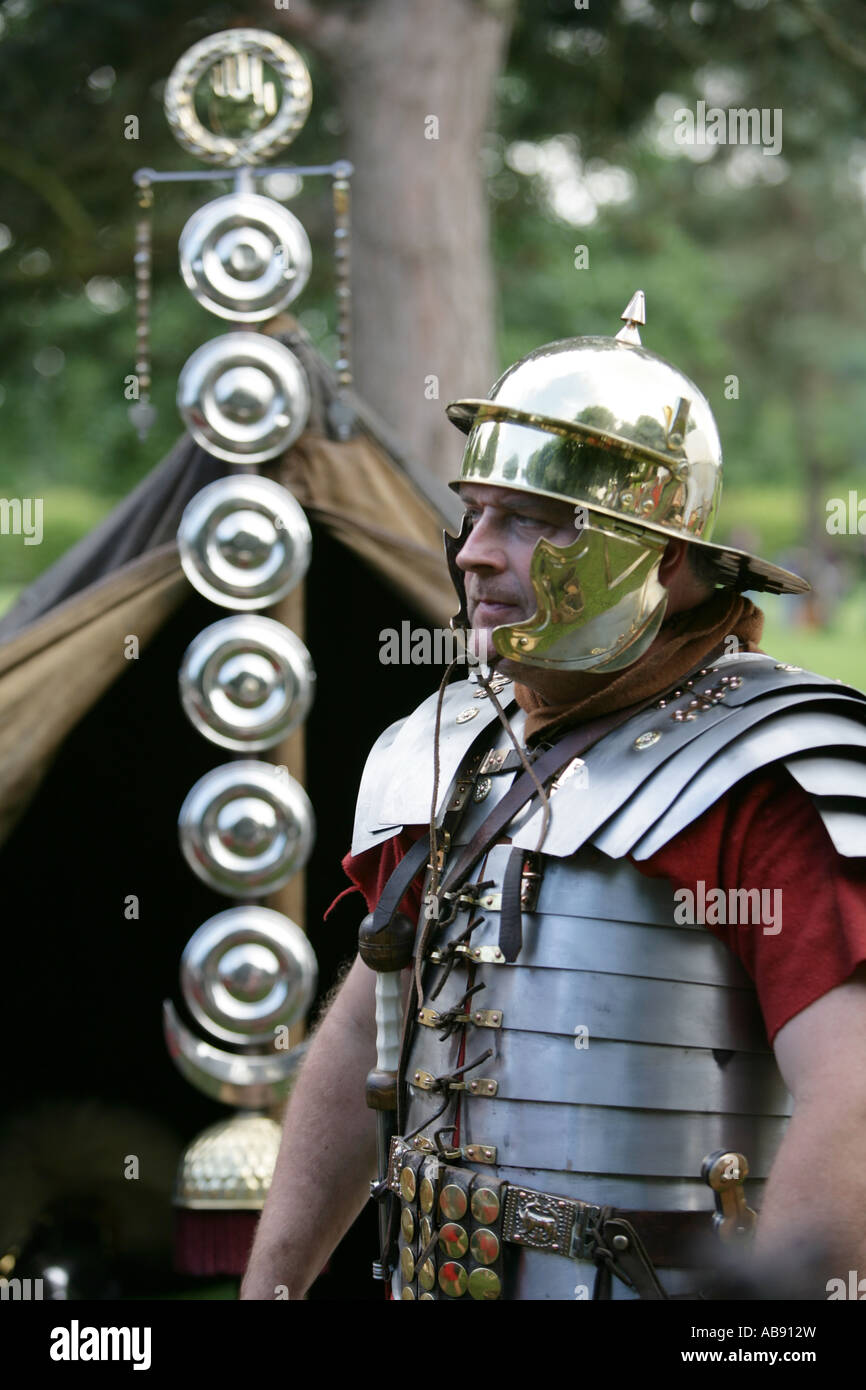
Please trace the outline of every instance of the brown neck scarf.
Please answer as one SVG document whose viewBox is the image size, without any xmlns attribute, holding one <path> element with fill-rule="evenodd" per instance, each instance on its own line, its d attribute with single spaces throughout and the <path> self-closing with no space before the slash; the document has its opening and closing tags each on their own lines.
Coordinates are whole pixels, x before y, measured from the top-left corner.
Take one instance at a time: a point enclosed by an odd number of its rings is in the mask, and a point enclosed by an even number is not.
<svg viewBox="0 0 866 1390">
<path fill-rule="evenodd" d="M 543 735 L 548 740 L 565 728 L 616 711 L 663 693 L 722 645 L 726 637 L 736 636 L 742 649 L 751 652 L 757 651 L 764 624 L 764 614 L 756 605 L 740 594 L 723 589 L 697 607 L 678 613 L 662 626 L 654 642 L 643 657 L 600 686 L 601 677 L 575 672 L 575 695 L 571 700 L 549 704 L 540 693 L 515 681 L 514 694 L 519 706 L 527 712 L 525 738 L 528 746 Z"/>
</svg>

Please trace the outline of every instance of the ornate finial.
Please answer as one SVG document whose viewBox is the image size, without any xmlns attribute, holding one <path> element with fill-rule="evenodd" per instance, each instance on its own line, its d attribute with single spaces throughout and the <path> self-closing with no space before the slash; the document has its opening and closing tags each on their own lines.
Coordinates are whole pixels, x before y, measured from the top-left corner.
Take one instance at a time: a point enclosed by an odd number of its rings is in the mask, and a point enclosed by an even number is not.
<svg viewBox="0 0 866 1390">
<path fill-rule="evenodd" d="M 643 290 L 639 290 L 634 293 L 622 314 L 621 319 L 625 321 L 625 326 L 615 335 L 616 340 L 635 345 L 641 345 L 641 340 L 637 325 L 644 325 L 646 321 L 646 305 L 645 296 Z"/>
</svg>

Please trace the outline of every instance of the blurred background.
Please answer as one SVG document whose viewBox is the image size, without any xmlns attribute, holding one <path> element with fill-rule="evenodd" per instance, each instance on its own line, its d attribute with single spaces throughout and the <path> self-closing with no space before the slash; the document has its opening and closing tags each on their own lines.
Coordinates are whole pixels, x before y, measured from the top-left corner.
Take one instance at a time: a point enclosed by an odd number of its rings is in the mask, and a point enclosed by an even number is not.
<svg viewBox="0 0 866 1390">
<path fill-rule="evenodd" d="M 163 83 L 180 53 L 205 34 L 244 23 L 268 26 L 297 43 L 311 67 L 315 98 L 311 115 L 287 162 L 312 162 L 348 155 L 356 164 L 354 253 L 358 388 L 417 460 L 446 477 L 459 459 L 460 438 L 443 417 L 448 398 L 487 390 L 500 370 L 541 342 L 581 333 L 611 333 L 634 287 L 648 294 L 646 344 L 693 375 L 716 411 L 725 453 L 725 486 L 717 535 L 805 573 L 815 587 L 814 599 L 766 599 L 766 646 L 780 656 L 866 685 L 863 621 L 865 535 L 827 533 L 827 503 L 861 484 L 866 356 L 866 136 L 864 132 L 866 25 L 859 0 L 609 0 L 580 7 L 569 0 L 447 0 L 434 6 L 404 0 L 235 7 L 174 0 L 124 0 L 123 4 L 6 0 L 0 7 L 0 431 L 4 495 L 44 497 L 45 531 L 40 546 L 6 535 L 0 545 L 0 606 L 88 530 L 165 454 L 180 431 L 173 399 L 179 368 L 213 327 L 177 276 L 177 236 L 205 190 L 195 185 L 159 189 L 155 214 L 153 351 L 157 423 L 144 444 L 129 423 L 122 382 L 134 358 L 132 173 L 138 166 L 197 168 L 175 144 L 161 112 Z M 781 151 L 769 156 L 760 145 L 677 144 L 675 111 L 710 106 L 780 111 Z M 327 358 L 336 354 L 329 258 L 320 254 L 298 318 Z M 288 202 L 327 251 L 330 209 L 312 182 L 277 176 L 261 191 Z"/>
<path fill-rule="evenodd" d="M 815 591 L 805 598 L 754 595 L 768 617 L 762 646 L 780 658 L 866 687 L 866 482 L 861 451 L 866 419 L 866 13 L 858 0 L 372 0 L 207 5 L 184 0 L 3 0 L 0 12 L 0 494 L 44 500 L 42 543 L 0 533 L 0 612 L 160 465 L 182 433 L 174 399 L 180 368 L 220 328 L 180 282 L 177 237 L 196 207 L 232 188 L 232 181 L 158 186 L 154 210 L 152 334 L 155 422 L 146 441 L 132 427 L 124 381 L 135 368 L 134 170 L 202 168 L 174 142 L 161 109 L 165 81 L 181 54 L 204 36 L 241 25 L 270 29 L 293 42 L 311 69 L 314 102 L 307 124 L 279 164 L 351 159 L 355 386 L 410 464 L 441 482 L 456 474 L 464 440 L 443 414 L 451 398 L 486 394 L 501 370 L 543 342 L 581 334 L 612 334 L 634 289 L 648 297 L 644 345 L 682 367 L 711 401 L 726 453 L 721 513 L 714 536 L 806 575 Z M 20 1104 L 58 1090 L 58 1038 L 74 1046 L 73 1091 L 20 1117 L 0 1137 L 0 1209 L 44 1211 L 52 1190 L 70 1191 L 70 1152 L 83 1173 L 118 1185 L 116 1151 L 150 1153 L 151 1187 L 121 1200 L 133 1270 L 108 1275 L 93 1255 L 95 1297 L 196 1291 L 167 1273 L 168 1193 L 181 1139 L 218 1114 L 173 1073 L 158 1027 L 159 1000 L 174 988 L 180 942 L 209 907 L 181 886 L 173 817 L 192 776 L 182 757 L 210 767 L 214 751 L 195 744 L 171 688 L 181 651 L 209 616 L 198 599 L 165 628 L 163 667 L 154 659 L 150 686 L 119 681 L 64 747 L 37 808 L 5 847 L 9 864 L 38 864 L 50 844 L 53 882 L 66 885 L 60 910 L 28 867 L 9 877 L 20 1019 L 28 1017 L 40 970 L 25 928 L 50 919 L 50 981 L 40 983 L 41 1014 L 70 1032 L 41 1029 L 45 1078 L 35 1090 L 24 1056 L 10 1067 L 6 1090 Z M 313 753 L 309 786 L 322 831 L 308 890 L 312 925 L 343 884 L 335 865 L 346 847 L 357 776 L 372 738 L 431 689 L 431 672 L 379 666 L 375 634 L 412 613 L 393 591 L 341 568 L 337 546 L 316 533 L 306 618 L 323 694 L 307 733 L 313 750 L 333 741 L 334 703 L 354 689 L 367 703 L 331 763 Z M 292 207 L 313 241 L 313 276 L 293 312 L 325 360 L 337 359 L 331 208 L 321 181 L 274 173 L 258 190 Z M 763 110 L 774 144 L 679 142 L 683 110 Z M 351 904 L 317 940 L 323 993 L 351 948 L 360 911 Z M 120 943 L 115 909 L 137 874 L 150 855 L 151 919 Z M 348 688 L 330 635 L 335 594 L 355 640 Z M 94 1211 L 80 1217 L 65 1196 L 64 1217 L 86 1273 Z M 346 1284 L 338 1258 L 318 1297 L 378 1297 L 375 1287 Z M 70 814 L 68 787 L 87 785 L 102 811 L 94 824 Z M 93 976 L 90 1000 L 70 1001 L 66 971 L 81 967 Z M 375 1222 L 368 1220 L 350 1270 L 369 1269 Z M 153 909 L 158 865 L 163 865 L 165 908 Z M 43 1265 L 60 1237 L 46 1217 Z M 146 823 L 146 845 L 130 845 L 129 827 Z M 112 1041 L 125 1018 L 132 1044 Z M 123 990 L 138 982 L 134 1016 Z M 205 1296 L 233 1297 L 233 1283 Z"/>
</svg>

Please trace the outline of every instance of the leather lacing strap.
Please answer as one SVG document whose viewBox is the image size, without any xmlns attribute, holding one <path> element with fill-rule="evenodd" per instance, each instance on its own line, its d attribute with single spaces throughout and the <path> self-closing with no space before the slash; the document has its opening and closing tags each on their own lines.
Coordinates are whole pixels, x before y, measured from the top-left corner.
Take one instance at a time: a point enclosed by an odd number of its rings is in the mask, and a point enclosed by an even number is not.
<svg viewBox="0 0 866 1390">
<path fill-rule="evenodd" d="M 472 996 L 487 987 L 485 983 L 481 982 L 468 989 L 459 1002 L 450 1009 L 439 1015 L 438 1024 L 444 1025 L 443 1030 L 439 1035 L 439 1041 L 444 1041 L 454 1032 L 461 1028 L 467 1020 L 467 1003 Z"/>
<path fill-rule="evenodd" d="M 441 1091 L 450 1089 L 452 1083 L 459 1080 L 465 1073 L 476 1068 L 493 1055 L 493 1049 L 489 1048 L 473 1061 L 464 1064 L 451 1072 L 435 1079 L 428 1089 L 432 1091 Z"/>
<path fill-rule="evenodd" d="M 472 933 L 487 920 L 482 914 L 471 920 L 464 931 L 453 940 L 443 944 L 439 949 L 444 967 L 441 977 L 430 994 L 430 999 L 436 999 L 450 976 L 458 957 L 459 947 L 469 941 Z M 495 880 L 489 879 L 467 885 L 466 895 L 475 899 L 486 889 L 495 885 Z"/>
<path fill-rule="evenodd" d="M 415 1129 L 403 1137 L 404 1143 L 412 1139 L 423 1129 L 430 1125 L 443 1114 L 451 1101 L 448 1083 L 458 1078 L 465 1072 L 478 1066 L 492 1055 L 492 1049 L 488 1049 L 485 1053 L 472 1062 L 467 1063 L 450 1073 L 439 1078 L 435 1078 L 430 1090 L 436 1092 L 444 1092 L 445 1100 L 442 1106 L 431 1116 L 426 1117 Z"/>
<path fill-rule="evenodd" d="M 605 1243 L 601 1233 L 606 1222 L 613 1214 L 614 1208 L 605 1205 L 600 1211 L 592 1240 L 592 1258 L 597 1268 L 592 1297 L 594 1301 L 611 1299 L 611 1275 L 617 1272 L 630 1289 L 634 1290 L 634 1283 L 622 1272 L 616 1270 L 616 1254 Z"/>
<path fill-rule="evenodd" d="M 602 1206 L 587 1241 L 588 1251 L 597 1268 L 592 1298 L 597 1301 L 610 1299 L 612 1275 L 616 1277 L 642 1299 L 667 1300 L 669 1296 L 659 1280 L 651 1258 L 641 1238 L 635 1228 L 617 1208 Z M 618 1239 L 624 1242 L 622 1251 L 610 1246 Z"/>
<path fill-rule="evenodd" d="M 522 947 L 522 924 L 521 895 L 524 854 L 522 849 L 514 848 L 511 852 L 507 861 L 502 884 L 499 937 L 499 946 L 507 963 L 516 961 Z"/>
</svg>

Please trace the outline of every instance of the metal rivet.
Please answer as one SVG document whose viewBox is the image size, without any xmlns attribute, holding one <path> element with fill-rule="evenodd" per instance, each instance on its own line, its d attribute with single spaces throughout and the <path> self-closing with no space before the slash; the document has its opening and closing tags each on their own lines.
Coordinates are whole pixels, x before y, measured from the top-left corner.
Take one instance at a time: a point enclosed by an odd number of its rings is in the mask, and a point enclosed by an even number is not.
<svg viewBox="0 0 866 1390">
<path fill-rule="evenodd" d="M 439 1243 L 443 1251 L 451 1258 L 462 1258 L 469 1247 L 469 1236 L 464 1227 L 454 1222 L 448 1222 L 442 1228 L 439 1235 Z"/>
<path fill-rule="evenodd" d="M 501 1283 L 499 1277 L 492 1269 L 479 1267 L 473 1270 L 468 1281 L 469 1293 L 474 1300 L 491 1300 L 499 1298 L 501 1290 Z"/>
<path fill-rule="evenodd" d="M 439 1206 L 442 1216 L 449 1221 L 457 1221 L 465 1215 L 468 1207 L 468 1197 L 462 1188 L 456 1184 L 448 1184 L 443 1189 L 439 1199 Z"/>
<path fill-rule="evenodd" d="M 408 1245 L 414 1239 L 415 1229 L 414 1217 L 411 1208 L 407 1206 L 402 1209 L 400 1221 L 402 1234 Z"/>
<path fill-rule="evenodd" d="M 642 750 L 652 746 L 661 739 L 661 733 L 657 730 L 649 730 L 638 736 L 634 741 L 634 747 L 639 750 Z"/>
<path fill-rule="evenodd" d="M 456 723 L 461 724 L 467 722 L 476 716 L 479 711 L 477 706 L 470 706 L 459 713 L 456 717 Z"/>
<path fill-rule="evenodd" d="M 500 1203 L 497 1193 L 492 1189 L 485 1187 L 480 1187 L 473 1191 L 471 1202 L 472 1214 L 476 1221 L 482 1224 L 488 1224 L 496 1221 L 500 1210 Z"/>
<path fill-rule="evenodd" d="M 426 1212 L 431 1212 L 434 1201 L 434 1187 L 431 1182 L 430 1177 L 423 1177 L 420 1188 L 418 1188 L 418 1199 L 421 1205 L 421 1211 Z"/>
<path fill-rule="evenodd" d="M 626 1235 L 618 1234 L 613 1237 L 611 1244 L 612 1243 L 613 1248 L 619 1251 L 626 1251 L 629 1247 L 629 1241 Z"/>
<path fill-rule="evenodd" d="M 413 1202 L 416 1192 L 416 1181 L 414 1171 L 407 1166 L 402 1169 L 400 1176 L 400 1186 L 401 1192 L 406 1201 Z"/>
<path fill-rule="evenodd" d="M 473 1233 L 470 1244 L 470 1252 L 475 1261 L 480 1265 L 490 1265 L 499 1257 L 500 1245 L 499 1239 L 493 1231 L 485 1228 L 480 1228 Z"/>
<path fill-rule="evenodd" d="M 465 1293 L 468 1286 L 468 1278 L 465 1268 L 457 1262 L 449 1261 L 441 1267 L 438 1278 L 439 1286 L 448 1297 L 460 1297 Z"/>
</svg>

